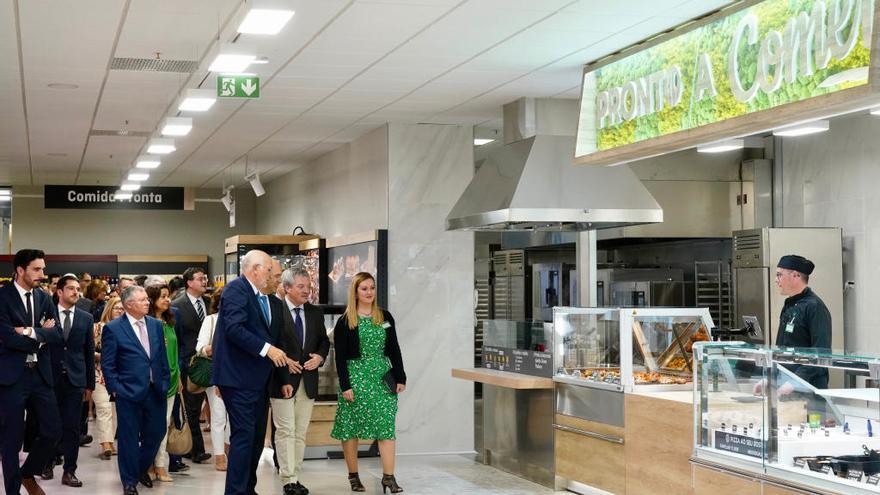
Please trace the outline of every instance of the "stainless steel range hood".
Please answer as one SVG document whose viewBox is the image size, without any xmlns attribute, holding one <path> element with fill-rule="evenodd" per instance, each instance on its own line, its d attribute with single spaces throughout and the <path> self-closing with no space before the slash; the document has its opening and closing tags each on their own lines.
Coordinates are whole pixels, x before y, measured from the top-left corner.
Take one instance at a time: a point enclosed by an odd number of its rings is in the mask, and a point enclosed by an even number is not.
<svg viewBox="0 0 880 495">
<path fill-rule="evenodd" d="M 574 136 L 542 135 L 536 123 L 550 122 L 550 118 L 542 116 L 541 110 L 534 111 L 535 100 L 521 99 L 505 106 L 505 143 L 511 140 L 509 129 L 535 131 L 531 136 L 507 144 L 488 156 L 447 217 L 446 230 L 524 231 L 535 230 L 580 231 L 662 222 L 662 209 L 636 176 L 626 165 L 614 167 L 577 166 L 571 164 L 575 142 Z M 559 100 L 554 100 L 553 106 L 559 107 Z"/>
</svg>

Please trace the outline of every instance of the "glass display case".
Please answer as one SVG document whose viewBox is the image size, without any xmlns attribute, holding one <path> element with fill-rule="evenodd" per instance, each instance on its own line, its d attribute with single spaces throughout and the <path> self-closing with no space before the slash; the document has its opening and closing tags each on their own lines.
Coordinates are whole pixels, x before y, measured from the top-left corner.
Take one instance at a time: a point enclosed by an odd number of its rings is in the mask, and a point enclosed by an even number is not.
<svg viewBox="0 0 880 495">
<path fill-rule="evenodd" d="M 692 382 L 693 346 L 695 342 L 711 340 L 712 320 L 707 308 L 582 308 L 558 307 L 554 310 L 554 381 L 626 392 L 642 390 L 689 390 Z"/>
<path fill-rule="evenodd" d="M 809 487 L 833 493 L 880 493 L 880 437 L 875 435 L 880 419 L 880 391 L 877 380 L 880 375 L 880 357 L 819 351 L 812 349 L 773 348 L 740 343 L 708 343 L 695 346 L 695 460 L 751 471 L 779 482 Z"/>
</svg>

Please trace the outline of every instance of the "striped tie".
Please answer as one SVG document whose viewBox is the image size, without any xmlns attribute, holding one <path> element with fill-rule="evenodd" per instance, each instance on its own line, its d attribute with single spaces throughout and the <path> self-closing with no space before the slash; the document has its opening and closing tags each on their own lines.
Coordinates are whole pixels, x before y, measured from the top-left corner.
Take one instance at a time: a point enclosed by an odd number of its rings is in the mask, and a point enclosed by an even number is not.
<svg viewBox="0 0 880 495">
<path fill-rule="evenodd" d="M 196 305 L 197 315 L 200 321 L 200 322 L 204 320 L 205 316 L 205 313 L 203 307 L 201 298 L 196 300 Z"/>
</svg>

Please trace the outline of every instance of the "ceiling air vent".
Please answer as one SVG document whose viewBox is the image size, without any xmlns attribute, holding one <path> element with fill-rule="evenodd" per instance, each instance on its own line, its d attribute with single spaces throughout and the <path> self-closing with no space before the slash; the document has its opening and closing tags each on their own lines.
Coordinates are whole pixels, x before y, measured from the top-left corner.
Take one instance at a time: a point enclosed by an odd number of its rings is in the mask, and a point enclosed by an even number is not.
<svg viewBox="0 0 880 495">
<path fill-rule="evenodd" d="M 193 73 L 198 67 L 198 62 L 190 60 L 179 60 L 144 58 L 117 58 L 112 59 L 110 70 L 135 71 L 164 72 L 181 73 Z"/>
<path fill-rule="evenodd" d="M 115 130 L 91 129 L 89 135 L 92 136 L 102 136 L 125 137 L 135 137 L 140 138 L 152 136 L 152 132 L 146 131 Z"/>
</svg>

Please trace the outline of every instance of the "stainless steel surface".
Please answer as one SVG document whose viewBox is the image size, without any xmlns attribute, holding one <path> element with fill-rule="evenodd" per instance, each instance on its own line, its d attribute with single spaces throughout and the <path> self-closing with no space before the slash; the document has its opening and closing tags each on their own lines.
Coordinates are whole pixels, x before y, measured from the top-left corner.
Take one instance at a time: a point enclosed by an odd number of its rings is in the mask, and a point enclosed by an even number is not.
<svg viewBox="0 0 880 495">
<path fill-rule="evenodd" d="M 570 291 L 570 279 L 574 266 L 567 263 L 534 263 L 532 267 L 532 312 L 533 318 L 545 321 L 552 321 L 552 308 L 556 306 L 569 306 L 573 304 Z"/>
<path fill-rule="evenodd" d="M 566 124 L 554 125 L 555 117 L 577 108 L 576 101 L 545 101 L 519 100 L 504 107 L 506 145 L 493 152 L 486 158 L 458 201 L 447 216 L 446 230 L 464 229 L 475 230 L 521 230 L 576 231 L 617 227 L 663 221 L 663 211 L 641 182 L 628 167 L 592 167 L 571 165 L 575 141 L 572 129 L 566 129 Z M 540 123 L 545 120 L 551 123 L 542 127 Z M 577 122 L 575 114 L 570 122 Z"/>
<path fill-rule="evenodd" d="M 483 385 L 483 452 L 484 462 L 495 467 L 549 487 L 553 487 L 554 477 L 553 390 L 518 390 L 488 385 Z"/>
<path fill-rule="evenodd" d="M 526 286 L 525 271 L 525 250 L 506 250 L 504 251 L 496 251 L 493 255 L 493 268 L 495 275 L 492 287 L 492 319 L 524 320 L 526 316 L 526 297 L 525 290 Z"/>
<path fill-rule="evenodd" d="M 787 254 L 798 254 L 814 262 L 816 269 L 810 277 L 809 286 L 823 300 L 832 317 L 832 349 L 845 349 L 843 310 L 843 281 L 842 232 L 840 228 L 765 228 L 734 232 L 733 258 L 736 301 L 748 301 L 749 297 L 767 301 L 768 308 L 762 325 L 768 345 L 775 343 L 778 321 L 785 299 L 779 292 L 774 279 L 775 267 L 781 257 Z M 755 287 L 756 280 L 742 269 L 763 267 L 767 274 L 766 285 Z M 741 307 L 737 304 L 735 324 L 739 324 L 742 315 L 749 315 L 755 306 Z M 750 296 L 748 292 L 761 291 Z"/>
<path fill-rule="evenodd" d="M 587 386 L 566 384 L 557 382 L 556 413 L 620 427 L 624 427 L 624 394 L 618 391 L 598 389 Z"/>
<path fill-rule="evenodd" d="M 695 305 L 699 307 L 708 307 L 713 318 L 720 327 L 730 327 L 734 326 L 733 316 L 734 303 L 732 277 L 730 261 L 695 261 L 694 265 Z"/>
<path fill-rule="evenodd" d="M 771 319 L 769 301 L 769 290 L 771 286 L 768 268 L 763 267 L 756 268 L 735 268 L 736 298 L 737 317 L 731 326 L 738 327 L 742 324 L 742 316 L 756 316 L 768 342 L 774 342 L 770 338 L 771 333 L 775 334 L 775 329 L 771 330 L 769 326 Z M 754 343 L 766 343 L 763 341 Z"/>
<path fill-rule="evenodd" d="M 596 432 L 588 431 L 554 423 L 553 428 L 557 430 L 568 432 L 601 440 L 613 443 L 622 444 L 624 443 L 624 439 L 620 437 L 607 435 Z"/>
<path fill-rule="evenodd" d="M 576 247 L 576 275 L 572 273 L 572 278 L 576 281 L 572 293 L 577 293 L 576 297 L 572 295 L 572 303 L 582 307 L 598 307 L 599 296 L 597 262 L 597 234 L 595 230 L 579 232 Z"/>
<path fill-rule="evenodd" d="M 630 281 L 626 282 L 612 282 L 610 289 L 612 306 L 637 307 L 685 307 L 685 283 L 680 281 Z"/>
</svg>

